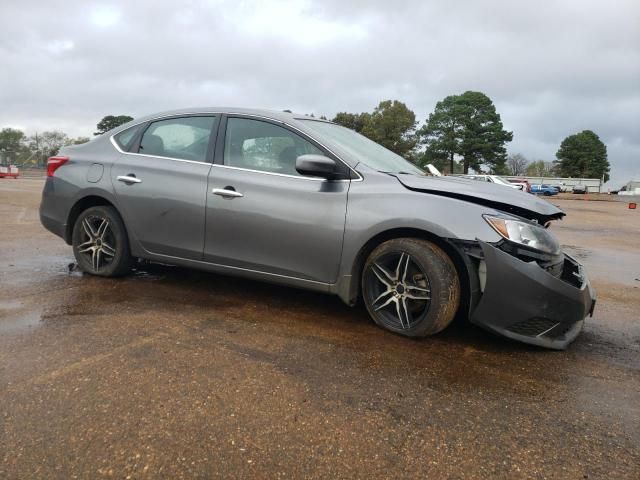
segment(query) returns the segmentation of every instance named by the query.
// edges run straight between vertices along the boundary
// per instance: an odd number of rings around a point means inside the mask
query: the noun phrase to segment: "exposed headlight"
[[[487,215],[482,216],[493,228],[498,233],[507,240],[536,250],[554,255],[560,253],[560,245],[553,235],[539,225],[513,219]]]

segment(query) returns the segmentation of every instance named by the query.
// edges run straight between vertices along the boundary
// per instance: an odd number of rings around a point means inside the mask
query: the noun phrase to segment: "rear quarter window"
[[[136,125],[117,134],[113,137],[118,146],[124,151],[130,152],[137,134],[142,126],[143,125]]]

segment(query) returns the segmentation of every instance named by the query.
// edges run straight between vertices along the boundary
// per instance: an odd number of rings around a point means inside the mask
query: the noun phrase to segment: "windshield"
[[[398,155],[358,133],[345,127],[332,123],[301,119],[308,127],[335,142],[344,150],[356,159],[368,166],[378,171],[392,173],[407,173],[419,175],[424,175],[424,172],[419,168]]]

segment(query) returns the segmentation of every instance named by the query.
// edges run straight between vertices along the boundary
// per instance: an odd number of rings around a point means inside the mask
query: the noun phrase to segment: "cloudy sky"
[[[399,99],[413,109],[422,122],[442,97],[468,90],[481,90],[493,99],[507,129],[515,131],[509,152],[520,152],[531,159],[552,160],[563,137],[585,129],[592,129],[607,143],[614,184],[640,177],[640,3],[636,0],[573,0],[528,2],[511,0],[455,1],[398,0],[390,1],[340,0],[248,1],[202,0],[182,1],[2,0],[0,7],[0,127],[18,127],[29,133],[46,129],[60,129],[74,136],[91,135],[97,122],[106,114],[130,114],[134,117],[171,108],[224,105],[284,109],[330,116],[339,111],[371,111],[381,99]]]

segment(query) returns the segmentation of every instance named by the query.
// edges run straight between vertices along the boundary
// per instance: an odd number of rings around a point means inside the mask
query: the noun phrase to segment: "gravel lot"
[[[624,203],[551,199],[568,212],[568,218],[553,227],[566,247],[586,264],[599,297],[596,312],[574,344],[565,352],[548,351],[503,340],[469,325],[455,324],[441,335],[415,342],[380,330],[368,318],[363,308],[351,309],[332,297],[166,266],[148,265],[130,277],[115,280],[87,277],[74,270],[71,248],[42,228],[37,216],[42,179],[0,180],[0,478],[188,478],[235,477],[290,478],[312,477],[529,478],[640,478],[640,210],[629,210]]]

